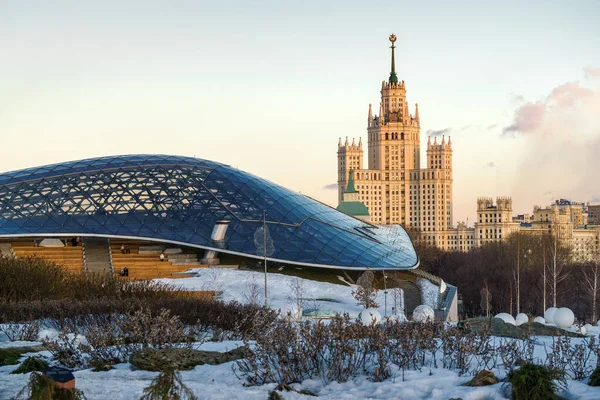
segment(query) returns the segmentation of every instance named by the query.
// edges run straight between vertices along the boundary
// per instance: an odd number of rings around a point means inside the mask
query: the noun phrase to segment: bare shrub
[[[71,369],[78,368],[84,368],[87,364],[87,360],[80,346],[80,338],[73,333],[61,332],[56,340],[51,340],[46,337],[43,341],[44,346],[52,353],[54,359],[66,367]]]
[[[119,327],[123,336],[131,343],[138,343],[145,347],[157,348],[157,349],[174,347],[182,343],[190,343],[188,332],[178,316],[172,314],[170,310],[164,309],[154,312],[148,309],[142,309],[130,314],[123,320]]]
[[[0,331],[4,332],[10,341],[33,341],[37,340],[41,325],[39,321],[29,321],[31,322],[15,323],[10,323],[0,326]]]
[[[533,363],[533,354],[535,346],[534,342],[529,337],[523,340],[515,339],[501,339],[497,351],[508,374],[510,374],[518,367],[527,363]]]
[[[246,337],[253,337],[269,327],[276,318],[277,312],[259,305],[245,304],[234,302],[225,303],[220,301],[211,301],[185,297],[163,298],[158,297],[142,299],[100,299],[80,301],[60,300],[38,301],[0,304],[0,322],[13,323],[18,321],[22,323],[25,315],[27,320],[39,320],[43,319],[46,326],[62,331],[67,330],[85,335],[85,331],[90,327],[94,327],[112,322],[113,314],[121,315],[134,313],[138,310],[148,309],[156,313],[163,309],[170,310],[171,314],[177,316],[183,324],[194,327],[194,332],[207,331],[213,329],[219,329],[227,333],[228,337],[232,339],[242,339]]]
[[[38,257],[17,258],[10,258],[0,257],[0,303],[6,303],[68,299],[72,300],[117,299],[135,298],[139,299],[173,297],[184,291],[166,283],[151,281],[133,281],[117,279],[111,275],[101,274],[80,274],[72,273],[57,264]]]
[[[352,292],[352,296],[357,300],[357,304],[361,305],[367,309],[372,308],[379,307],[375,300],[377,296],[377,290],[375,286],[375,276],[371,270],[367,269],[358,279],[356,288]]]
[[[256,273],[252,272],[252,278],[250,282],[246,284],[244,295],[245,302],[251,305],[255,306],[260,305],[264,303],[264,288],[259,285],[256,280]]]
[[[573,380],[583,380],[590,376],[594,368],[589,362],[592,356],[596,356],[596,362],[599,363],[598,356],[600,350],[595,337],[584,339],[582,344],[571,344],[571,337],[563,336],[559,336],[554,339],[549,351],[545,347],[546,355],[546,366],[553,370],[561,370],[570,375]]]

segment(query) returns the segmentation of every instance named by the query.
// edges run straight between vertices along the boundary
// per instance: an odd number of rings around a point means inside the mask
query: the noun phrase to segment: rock
[[[502,319],[494,318],[479,317],[469,319],[459,322],[458,326],[464,328],[468,327],[472,332],[479,332],[487,326],[489,334],[502,337],[521,338],[528,334],[535,335],[555,336],[562,335],[572,337],[584,337],[577,333],[566,331],[553,326],[549,326],[535,322],[523,324],[517,327],[511,324],[507,324]]]
[[[493,373],[492,371],[482,370],[474,377],[468,382],[462,386],[473,386],[475,387],[492,385],[498,383],[498,380]]]
[[[168,367],[177,370],[192,370],[195,366],[205,364],[216,365],[244,358],[248,356],[250,350],[247,347],[243,346],[227,352],[202,351],[184,348],[156,349],[144,349],[133,354],[130,358],[130,363],[139,369],[151,371],[161,371]]]

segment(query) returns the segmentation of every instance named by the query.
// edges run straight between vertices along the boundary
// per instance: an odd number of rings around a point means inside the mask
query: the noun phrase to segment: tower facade
[[[369,104],[367,124],[367,146],[368,168],[363,170],[363,153],[362,140],[342,143],[341,137],[338,146],[338,191],[339,201],[343,201],[343,193],[346,187],[350,171],[354,174],[354,184],[360,200],[365,204],[369,211],[371,222],[377,224],[401,224],[436,237],[436,231],[452,228],[452,144],[450,139],[442,138],[441,143],[428,141],[427,150],[427,166],[422,169],[420,154],[420,119],[418,103],[410,110],[405,82],[397,77],[395,65],[395,46],[396,36],[392,34],[389,38],[391,44],[391,70],[388,80],[381,83],[378,111]]]

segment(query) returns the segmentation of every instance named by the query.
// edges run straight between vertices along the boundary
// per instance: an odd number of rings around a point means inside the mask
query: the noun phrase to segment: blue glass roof
[[[20,237],[29,236],[95,236],[133,238],[178,244],[259,258],[264,252],[254,240],[255,233],[262,227],[264,211],[274,251],[268,258],[280,262],[333,268],[362,269],[409,269],[417,266],[418,260],[411,240],[403,229],[396,230],[392,241],[388,234],[380,234],[378,228],[346,215],[322,203],[258,177],[223,164],[195,158],[163,155],[130,155],[105,157],[61,163],[0,174],[0,236]],[[224,243],[216,243],[210,239],[216,221],[229,220]]]

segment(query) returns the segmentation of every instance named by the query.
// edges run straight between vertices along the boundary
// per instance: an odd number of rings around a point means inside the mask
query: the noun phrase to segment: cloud
[[[585,78],[587,79],[591,79],[595,78],[600,77],[600,67],[594,67],[588,66],[584,68]]]
[[[437,136],[449,134],[452,130],[453,129],[449,127],[439,130],[428,130],[426,133],[427,136]]]
[[[338,185],[337,183],[333,183],[324,186],[323,189],[328,190],[336,190],[338,189]]]
[[[487,129],[488,131],[493,129],[497,127],[497,124],[492,124],[488,126]]]
[[[530,133],[536,130],[540,125],[543,119],[546,109],[545,104],[539,102],[537,103],[528,103],[518,108],[515,112],[513,123],[503,129],[503,134],[513,134],[517,132],[526,133]]]
[[[486,163],[486,167],[491,168],[495,168],[496,166],[495,162],[491,161],[493,162],[490,162]]]
[[[509,100],[512,102],[519,103],[525,101],[525,99],[523,96],[523,95],[515,93],[510,93],[509,96]]]
[[[581,86],[578,81],[573,81],[555,87],[545,99],[537,102],[529,102],[522,105],[515,110],[512,124],[503,128],[503,134],[509,136],[514,136],[518,133],[527,134],[539,132],[539,128],[543,126],[547,117],[548,112],[555,114],[558,112],[569,112],[590,98],[594,97],[595,93],[593,90]]]
[[[597,198],[600,193],[600,181],[597,177],[597,164],[600,151],[600,88],[586,87],[575,81],[558,85],[542,100],[516,106],[513,123],[504,129],[504,134],[520,135],[519,142],[515,146],[514,153],[517,173],[514,179],[514,187],[510,190],[518,203],[530,207],[536,204],[544,205],[552,199],[563,198],[584,202]]]

